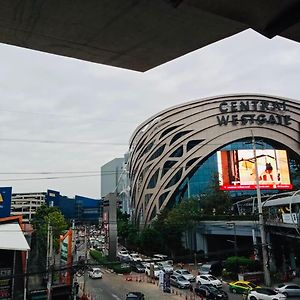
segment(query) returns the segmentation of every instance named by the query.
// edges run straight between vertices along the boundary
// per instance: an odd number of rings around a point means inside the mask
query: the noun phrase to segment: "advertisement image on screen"
[[[256,189],[256,179],[258,177],[260,189],[292,189],[290,178],[289,168],[286,150],[273,150],[269,149],[265,150],[256,150],[258,175],[256,177],[255,160],[253,150],[247,149],[249,150],[242,150],[220,151],[217,152],[220,189],[223,190],[247,190]]]

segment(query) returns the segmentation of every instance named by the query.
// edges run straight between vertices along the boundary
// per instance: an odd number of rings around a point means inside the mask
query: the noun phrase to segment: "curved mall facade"
[[[206,98],[178,105],[165,110],[148,119],[136,129],[130,140],[129,172],[131,188],[131,199],[135,222],[143,226],[149,224],[160,210],[166,207],[171,207],[185,198],[198,195],[206,192],[214,174],[218,174],[221,189],[229,191],[233,197],[241,198],[255,194],[255,181],[252,139],[252,133],[257,143],[257,155],[259,176],[262,193],[276,193],[293,189],[295,166],[300,163],[300,129],[300,101],[273,96],[253,94],[238,94]]]

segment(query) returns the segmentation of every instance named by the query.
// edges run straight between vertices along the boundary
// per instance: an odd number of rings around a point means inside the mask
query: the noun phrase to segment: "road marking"
[[[112,295],[113,297],[118,300],[121,300],[117,295],[113,294]]]

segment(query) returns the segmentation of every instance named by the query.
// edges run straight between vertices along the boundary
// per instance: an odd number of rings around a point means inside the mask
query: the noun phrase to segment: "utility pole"
[[[261,193],[259,183],[259,178],[257,161],[256,148],[255,139],[252,131],[251,130],[252,137],[252,141],[253,151],[255,162],[256,183],[257,199],[258,205],[259,221],[259,225],[261,237],[262,249],[262,257],[263,263],[264,277],[266,286],[270,286],[271,285],[271,281],[270,274],[268,267],[268,253],[266,241],[266,235],[263,216],[261,198]]]
[[[84,249],[85,253],[84,264],[84,275],[83,292],[83,296],[86,296],[86,286],[87,276],[87,272],[86,267],[88,262],[87,257],[87,228],[85,224],[85,228],[84,243]]]
[[[48,267],[47,269],[48,273],[47,292],[47,300],[51,300],[52,296],[51,294],[52,278],[52,269],[53,251],[53,242],[52,231],[52,227],[50,224],[50,219],[48,222],[48,242],[49,240],[48,249],[48,258],[47,256],[48,263]]]
[[[236,223],[234,222],[228,222],[227,225],[231,227],[232,229],[233,227],[234,237],[234,241],[228,240],[226,241],[231,242],[233,242],[234,246],[234,253],[237,258],[238,253],[237,248],[238,250],[237,245],[237,240],[236,227]]]
[[[72,264],[73,270],[75,262],[77,262],[76,245],[76,240],[75,233],[76,235],[75,228],[75,221],[73,218],[72,223]],[[76,273],[74,270],[72,280],[72,285],[73,299],[76,300],[77,295],[76,294],[76,282],[77,284],[76,277]]]

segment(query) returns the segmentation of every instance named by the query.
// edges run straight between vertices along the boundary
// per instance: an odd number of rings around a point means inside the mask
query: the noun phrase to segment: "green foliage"
[[[127,214],[123,214],[119,209],[117,212],[117,226],[118,236],[120,243],[126,246],[127,248],[132,249],[136,249],[140,247],[140,236],[138,228],[133,224],[129,221],[129,215]]]
[[[31,222],[36,232],[38,247],[39,251],[41,255],[45,255],[46,253],[47,241],[48,221],[52,227],[52,231],[53,243],[55,250],[58,251],[59,245],[59,236],[64,233],[67,228],[67,223],[63,216],[57,207],[48,207],[44,205],[38,208],[36,213]]]
[[[225,262],[225,265],[224,265],[227,272],[232,273],[247,272],[251,272],[260,270],[260,266],[259,262],[245,257],[234,256],[232,257],[228,257]]]
[[[203,215],[226,215],[231,214],[231,211],[230,211],[232,204],[231,198],[228,192],[220,190],[219,179],[218,174],[214,174],[212,178],[211,184],[206,194],[205,195],[200,197],[199,200],[201,207],[202,216]]]
[[[147,250],[147,252],[153,253],[155,252],[162,247],[164,241],[163,240],[161,232],[155,229],[150,227],[151,228],[146,228],[141,232],[140,237],[140,245],[142,245],[143,249]]]
[[[125,268],[123,264],[118,261],[109,261],[107,257],[103,255],[103,253],[97,250],[90,250],[90,254],[92,258],[96,260],[99,264],[111,269],[115,270],[113,271],[120,274],[129,273],[131,270],[130,266],[128,265],[127,264]]]
[[[182,231],[187,230],[187,229],[192,227],[192,226],[197,220],[201,214],[200,206],[199,204],[199,200],[195,198],[189,198],[191,199],[186,199],[181,202],[172,209],[168,214],[166,219],[166,223],[168,224],[176,227]]]

